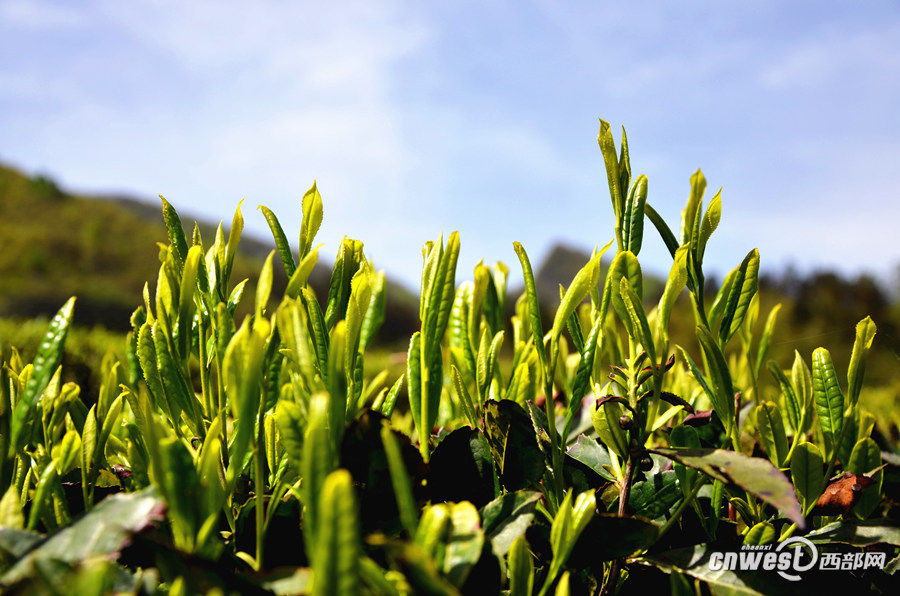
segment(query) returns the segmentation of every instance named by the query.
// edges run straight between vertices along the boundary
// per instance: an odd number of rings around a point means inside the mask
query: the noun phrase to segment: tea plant
[[[326,296],[317,296],[307,284],[321,248],[313,245],[325,211],[315,184],[303,197],[300,241],[295,253],[274,213],[260,206],[276,242],[255,283],[252,314],[238,321],[235,308],[249,298],[248,280],[232,283],[233,264],[244,223],[239,204],[227,237],[221,225],[210,245],[195,226],[189,238],[173,206],[161,200],[169,242],[160,248],[160,273],[132,317],[125,361],[104,360],[98,395],[82,395],[78,386],[60,381],[60,361],[75,301],[70,299],[54,318],[33,362],[25,364],[16,349],[4,349],[0,381],[0,585],[9,590],[193,593],[211,591],[335,594],[608,593],[651,584],[690,594],[706,582],[712,591],[787,592],[793,585],[774,574],[711,570],[710,555],[735,545],[765,545],[800,534],[813,541],[879,549],[896,569],[900,532],[885,518],[882,453],[871,436],[875,418],[860,406],[865,364],[877,328],[868,317],[860,322],[844,387],[826,348],[795,357],[790,369],[768,359],[780,306],[773,307],[759,331],[759,254],[754,248],[710,295],[703,266],[708,243],[721,218],[720,192],[704,207],[705,177],[695,172],[678,237],[648,201],[648,179],[633,176],[625,132],[617,152],[609,125],[602,121],[599,138],[615,220],[615,238],[595,253],[564,289],[549,330],[544,330],[531,263],[523,245],[513,243],[526,286],[506,321],[508,267],[476,264],[472,279],[457,284],[458,233],[424,244],[418,331],[411,336],[404,375],[372,374],[364,365],[385,315],[385,275],[374,270],[358,239],[341,241]],[[650,306],[639,258],[647,219],[671,252],[672,264],[661,297]],[[696,344],[671,346],[668,323],[684,290],[694,316]],[[274,267],[283,267],[289,281],[282,297],[272,297]],[[888,574],[873,569],[853,578],[863,585],[880,587]],[[616,245],[604,279],[600,259]]]

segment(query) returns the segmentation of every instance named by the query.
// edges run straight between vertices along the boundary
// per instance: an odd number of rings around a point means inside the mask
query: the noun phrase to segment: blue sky
[[[268,233],[257,204],[273,208],[292,239],[299,233],[301,195],[316,178],[325,202],[322,261],[330,262],[343,235],[362,239],[374,264],[413,287],[419,282],[422,243],[458,229],[462,244],[458,278],[467,279],[480,258],[518,268],[511,242],[520,240],[537,263],[557,240],[587,249],[607,243],[614,231],[597,133],[599,116],[628,131],[634,172],[649,176],[650,202],[676,227],[692,171],[702,167],[712,192],[723,186],[723,221],[707,252],[711,267],[723,275],[757,246],[765,269],[831,267],[846,273],[870,271],[889,279],[900,260],[900,192],[900,4],[894,1],[839,2],[827,1],[442,2],[150,2],[1,0],[0,19],[0,160],[33,172],[46,172],[69,189],[145,197],[163,194],[183,213],[228,222],[241,197],[248,231],[264,239]],[[646,270],[668,270],[667,251],[651,229],[641,256]]]

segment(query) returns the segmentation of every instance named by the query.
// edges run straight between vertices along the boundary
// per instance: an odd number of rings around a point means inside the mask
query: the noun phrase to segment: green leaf
[[[478,428],[478,418],[473,401],[469,393],[464,380],[458,369],[455,365],[451,365],[451,375],[452,381],[464,413],[469,423],[472,428]]]
[[[614,141],[609,123],[600,118],[600,129],[598,135],[598,141],[604,160],[607,175],[609,190],[616,219],[616,234],[618,242],[619,250],[625,250],[622,227],[625,213],[624,192],[620,186],[620,170]]]
[[[770,402],[763,402],[755,409],[757,428],[762,446],[772,463],[779,467],[785,467],[789,448],[781,414],[777,404]]]
[[[776,572],[761,572],[757,570],[730,570],[723,568],[721,559],[711,560],[711,556],[717,553],[721,556],[722,550],[713,545],[701,544],[659,553],[643,557],[644,561],[657,567],[667,573],[678,571],[705,582],[713,594],[719,594],[747,596],[776,595],[787,596],[797,593],[797,583],[781,578]]]
[[[766,459],[750,457],[735,452],[718,449],[707,449],[685,448],[681,449],[659,448],[651,451],[697,469],[714,479],[724,482],[734,484],[777,508],[783,515],[795,523],[801,528],[805,528],[805,521],[793,487],[784,475]]]
[[[726,303],[718,335],[720,345],[724,347],[732,336],[740,327],[753,297],[758,291],[759,254],[757,249],[753,249],[748,254],[736,271]]]
[[[643,518],[631,516],[620,517],[612,514],[598,514],[591,519],[575,546],[574,553],[589,553],[590,561],[595,562],[611,561],[619,558],[632,556],[652,546],[657,540],[659,528],[655,523]]]
[[[171,251],[175,259],[178,274],[180,275],[183,270],[188,251],[187,241],[182,223],[174,207],[161,195],[163,218],[166,226]]]
[[[655,226],[671,255],[674,259],[679,246],[679,242],[669,227],[659,214],[653,209],[649,203],[646,203],[644,207],[645,214]]]
[[[299,244],[299,255],[301,260],[305,258],[310,251],[315,237],[319,229],[323,219],[323,201],[317,189],[315,180],[312,186],[305,193],[302,200],[302,210],[303,214],[301,228]]]
[[[313,249],[301,260],[299,265],[290,277],[285,290],[285,296],[291,298],[296,299],[307,284],[310,275],[317,264],[319,247]]]
[[[19,447],[19,435],[35,404],[43,393],[60,364],[63,354],[65,342],[72,319],[75,297],[72,297],[63,305],[51,321],[39,347],[33,363],[32,375],[26,383],[23,394],[14,408],[10,431],[10,442],[13,447]]]
[[[585,435],[579,435],[578,439],[572,447],[568,450],[567,455],[588,467],[602,477],[613,483],[616,479],[610,472],[608,468],[612,465],[608,451],[604,448],[594,439]]]
[[[524,536],[534,517],[534,511],[542,493],[534,491],[515,491],[506,493],[484,506],[482,510],[483,529],[485,534],[491,542],[495,553],[499,556],[506,554],[514,545],[516,541]]]
[[[886,519],[874,519],[865,521],[849,520],[839,521],[827,525],[806,535],[808,539],[814,542],[826,544],[836,542],[861,547],[867,547],[879,544],[887,544],[900,547],[900,524],[896,520]]]
[[[447,540],[444,558],[443,571],[445,577],[458,587],[462,587],[473,568],[480,558],[485,537],[480,527],[480,519],[477,510],[471,502],[464,502],[448,504],[450,511],[450,531]]]
[[[397,397],[402,387],[405,376],[401,375],[387,393],[381,407],[382,414],[389,418],[391,417],[395,406]]]
[[[258,208],[264,215],[272,233],[278,254],[285,270],[287,276],[290,280],[296,270],[296,266],[290,246],[285,234],[276,216],[271,210],[261,204]]]
[[[814,398],[821,428],[825,439],[825,453],[827,461],[831,461],[838,447],[837,442],[843,424],[844,396],[838,383],[837,377],[830,353],[827,349],[819,347],[813,353],[813,369],[812,374]]]
[[[499,473],[500,481],[507,490],[511,491],[528,488],[537,483],[543,474],[545,466],[543,454],[535,439],[535,434],[530,417],[520,405],[511,400],[487,400],[483,406],[484,430]]]
[[[53,534],[22,558],[0,578],[0,586],[10,586],[29,576],[35,563],[40,560],[59,560],[73,565],[94,557],[108,557],[110,553],[119,552],[132,536],[154,522],[159,521],[159,513],[162,502],[155,489],[151,488],[133,493],[112,495],[101,502],[77,521]]]
[[[396,498],[401,521],[409,536],[415,537],[418,524],[418,512],[410,481],[398,442],[389,426],[385,425],[381,429],[381,436],[385,451],[392,484]]]
[[[783,304],[777,303],[770,311],[765,324],[763,332],[760,338],[757,350],[756,359],[753,364],[754,368],[754,378],[758,378],[762,364],[768,358],[768,354],[771,346],[778,314]]]
[[[510,590],[509,592],[510,596],[532,596],[533,592],[534,572],[534,563],[533,558],[529,550],[527,541],[524,536],[519,536],[512,544],[510,548],[507,560]]]
[[[328,329],[332,329],[338,321],[344,318],[352,290],[351,286],[352,280],[364,259],[362,242],[344,237],[334,264],[330,282],[324,317]]]
[[[649,357],[651,366],[656,366],[656,354],[655,347],[651,331],[639,297],[634,290],[626,277],[622,277],[619,284],[619,292],[621,299],[631,323],[630,327],[633,331],[633,339],[640,344],[647,353]]]
[[[591,288],[596,287],[599,281],[600,267],[600,259],[612,243],[610,242],[599,251],[596,251],[587,264],[576,274],[568,288],[556,312],[551,332],[551,342],[557,342],[559,337],[569,318],[575,311],[578,306],[587,296]]]
[[[0,501],[0,528],[8,528],[22,531],[25,527],[25,520],[20,502],[20,498],[16,487],[14,484],[9,487]]]
[[[197,275],[202,254],[202,249],[198,246],[192,246],[188,252],[184,265],[180,288],[178,328],[178,351],[182,362],[188,362],[191,352],[192,328],[195,309],[194,297],[197,281]]]
[[[671,312],[677,299],[687,282],[686,260],[688,255],[688,248],[684,247],[676,250],[672,266],[665,285],[663,293],[660,299],[657,311],[657,333],[663,342],[661,348],[665,349],[665,345],[668,341],[668,329]]]
[[[702,198],[707,185],[706,180],[699,168],[690,178],[691,190],[687,204],[682,212],[681,245],[688,245],[692,247],[692,251],[696,255],[693,247],[697,246],[699,238],[694,237],[699,233],[699,224],[696,220],[699,215],[702,204]]]
[[[191,455],[181,441],[171,436],[161,440],[160,449],[163,466],[155,472],[156,479],[166,502],[167,508],[167,516],[171,521],[175,544],[179,548],[188,552],[193,550],[195,536],[199,526],[195,506],[196,492],[199,481]]]
[[[780,387],[783,398],[782,403],[787,413],[789,423],[794,432],[798,432],[803,414],[799,400],[790,381],[785,374],[774,361],[768,361],[767,366],[770,373]]]
[[[303,432],[305,417],[299,404],[282,399],[278,401],[275,411],[275,418],[281,438],[281,443],[284,448],[290,463],[298,472],[302,469],[304,436]]]
[[[707,373],[711,381],[712,392],[709,396],[716,412],[719,416],[726,430],[727,434],[731,435],[735,424],[735,414],[734,391],[730,372],[721,349],[716,343],[709,331],[704,326],[697,326],[696,332],[707,363]]]
[[[328,426],[327,415],[329,396],[323,392],[313,396],[310,406],[310,414],[305,433],[301,459],[300,473],[303,480],[299,490],[303,505],[304,538],[309,552],[314,558],[318,553],[318,544],[319,528],[327,527],[321,519],[322,498],[326,478],[335,470],[334,451]]]
[[[541,317],[533,271],[525,249],[520,243],[514,241],[514,248],[519,258],[523,270],[526,292],[526,304],[534,345],[539,357],[542,372],[545,378],[550,374],[547,359],[547,355],[544,347]]]
[[[261,317],[265,311],[267,305],[271,294],[273,279],[273,264],[274,250],[268,254],[265,260],[257,283],[255,299],[255,313],[257,317]]]
[[[572,552],[576,543],[596,512],[596,500],[593,489],[578,495],[573,506],[572,502],[573,490],[567,493],[551,525],[551,546],[553,550],[553,557],[548,575],[546,579],[545,587],[551,584],[562,569]]]
[[[628,251],[618,252],[610,265],[605,284],[603,301],[610,300],[619,319],[623,321],[630,335],[634,337],[635,331],[632,327],[631,319],[623,301],[620,289],[621,278],[627,278],[638,299],[638,303],[642,303],[643,282],[640,264],[634,254]],[[601,305],[601,314],[606,312]]]
[[[880,466],[882,462],[881,451],[878,445],[873,439],[866,437],[856,443],[850,455],[846,470],[858,475],[868,474]],[[865,519],[877,509],[881,500],[881,492],[884,474],[883,470],[878,470],[871,478],[872,484],[864,489],[853,509],[854,514],[860,519]]]
[[[348,470],[340,469],[329,474],[322,487],[320,499],[321,516],[316,543],[316,552],[313,561],[313,595],[355,594],[359,581],[359,566],[361,554],[355,497],[352,478]]]
[[[866,360],[877,330],[871,318],[867,317],[858,323],[856,327],[856,337],[851,355],[848,371],[848,396],[850,405],[855,406],[858,400],[865,374]]]
[[[775,542],[777,536],[775,528],[771,523],[765,522],[759,522],[749,529],[743,540],[743,545],[761,546]]]
[[[591,408],[591,418],[593,426],[602,442],[608,447],[622,460],[626,458],[628,451],[628,444],[626,435],[619,422],[625,411],[623,405],[617,402],[606,401]]]
[[[631,187],[625,206],[624,219],[622,227],[624,249],[629,251],[636,255],[639,253],[642,245],[644,212],[648,191],[648,181],[646,175],[640,175]]]
[[[636,515],[651,519],[656,519],[665,516],[673,506],[683,499],[683,490],[674,471],[667,471],[647,476],[646,479],[634,483],[628,501],[629,508]],[[690,486],[686,489],[690,492]]]
[[[244,221],[240,209],[243,199],[239,204],[235,212],[230,230],[227,243],[225,246],[224,258],[222,260],[222,273],[219,279],[224,291],[231,276],[234,260],[237,253],[237,249],[244,226]]]
[[[721,218],[721,188],[710,201],[703,219],[700,225],[698,245],[698,261],[702,263],[705,253],[706,246],[710,237],[717,227]]]
[[[669,447],[678,447],[699,448],[701,447],[699,435],[693,427],[683,425],[679,425],[672,429],[669,440]],[[697,471],[675,461],[673,467],[676,477],[678,478],[682,493],[686,499],[690,494],[697,475]]]

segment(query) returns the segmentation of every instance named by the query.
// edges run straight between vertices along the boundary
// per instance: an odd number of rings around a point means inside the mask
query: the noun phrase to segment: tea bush
[[[745,546],[781,551],[786,539],[801,537],[828,555],[877,562],[840,575],[813,569],[802,580],[885,590],[897,565],[900,537],[891,500],[883,495],[886,462],[871,436],[875,418],[859,405],[867,357],[877,329],[868,317],[859,322],[848,371],[837,371],[825,347],[780,363],[768,359],[780,307],[759,313],[759,253],[753,248],[709,300],[703,266],[707,245],[721,218],[721,192],[704,205],[705,177],[695,172],[677,236],[649,203],[647,177],[633,177],[625,131],[617,151],[609,125],[602,121],[599,137],[615,220],[615,238],[595,253],[565,288],[549,329],[543,328],[530,260],[523,245],[513,243],[526,284],[509,321],[504,319],[509,268],[476,264],[472,278],[457,284],[458,233],[424,244],[418,330],[411,336],[404,374],[365,365],[385,314],[385,274],[374,270],[359,240],[342,240],[326,295],[317,296],[306,283],[320,255],[314,240],[325,211],[315,184],[303,197],[301,233],[295,253],[273,212],[260,206],[276,244],[259,274],[253,297],[231,279],[244,220],[239,205],[227,237],[221,225],[209,244],[196,227],[189,238],[175,209],[163,198],[162,211],[168,233],[155,286],[146,285],[120,358],[103,359],[96,396],[62,380],[60,365],[76,299],[59,309],[30,364],[14,349],[5,350],[0,378],[0,585],[12,593],[31,592],[410,594],[500,593],[545,595],[666,589],[679,593],[771,593],[797,590],[788,573],[717,566],[717,556]],[[639,255],[649,221],[673,257],[659,303],[646,305]],[[692,307],[696,344],[671,346],[668,331],[675,301],[683,294]],[[280,299],[271,303],[275,267],[282,267],[289,281]],[[609,252],[613,258],[601,280],[600,258]],[[775,386],[774,400],[764,398],[760,385]],[[252,314],[235,316],[242,303]]]

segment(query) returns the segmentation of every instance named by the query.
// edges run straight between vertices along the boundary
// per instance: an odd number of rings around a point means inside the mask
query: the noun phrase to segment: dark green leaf
[[[427,486],[432,502],[452,502],[469,501],[480,507],[491,501],[495,495],[491,449],[488,442],[479,430],[463,426],[449,434],[438,444],[431,456]]]
[[[486,536],[491,540],[495,553],[500,556],[506,554],[517,539],[523,536],[532,522],[536,505],[541,497],[541,493],[534,491],[517,491],[507,493],[485,505],[482,511],[483,529]]]
[[[671,508],[683,498],[682,490],[679,486],[678,480],[674,471],[667,471],[649,476],[644,480],[634,483],[628,502],[629,508],[636,515],[652,519],[660,518],[667,514]]]
[[[28,576],[35,561],[55,559],[73,565],[93,557],[107,557],[123,548],[131,536],[152,524],[161,520],[162,501],[154,488],[134,493],[114,495],[105,499],[73,524],[58,531],[38,546],[31,550],[0,578],[0,585],[9,586]]]
[[[811,509],[825,488],[825,475],[824,463],[821,453],[813,443],[801,443],[794,449],[790,464],[792,480],[805,511]]]
[[[568,451],[568,455],[574,459],[585,465],[602,477],[611,482],[615,482],[615,477],[606,467],[612,465],[611,461],[607,450],[594,439],[585,435],[580,435],[575,443]]]
[[[484,424],[485,434],[498,469],[501,482],[507,490],[512,491],[532,487],[541,477],[544,470],[544,457],[535,440],[535,433],[529,416],[521,406],[510,400],[488,400],[483,407]]]
[[[714,479],[736,485],[775,507],[785,516],[802,528],[805,527],[805,521],[793,487],[786,477],[766,459],[750,457],[735,452],[716,449],[666,449],[660,448],[652,451],[684,464],[698,469]]]
[[[757,428],[762,446],[772,463],[779,467],[785,466],[789,447],[780,410],[774,402],[763,402],[755,409]]]

